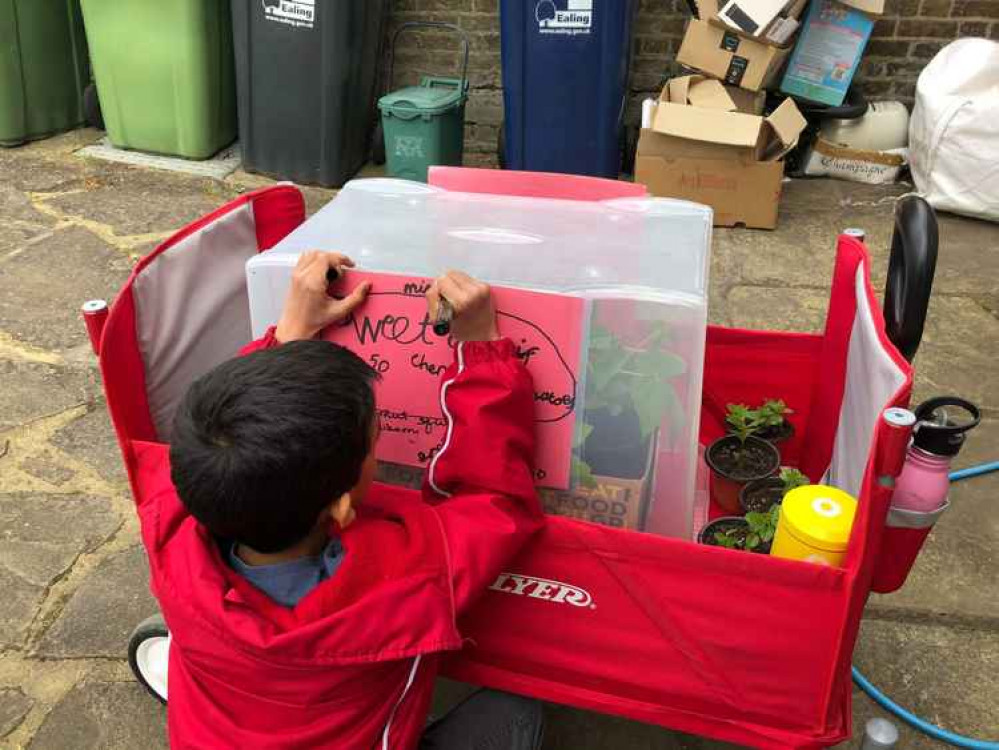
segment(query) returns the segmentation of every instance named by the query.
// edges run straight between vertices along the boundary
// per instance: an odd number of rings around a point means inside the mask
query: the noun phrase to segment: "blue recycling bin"
[[[637,0],[501,0],[501,44],[505,115],[500,140],[500,161],[508,169],[566,173],[616,178],[621,169],[621,131],[626,98],[633,22]]]

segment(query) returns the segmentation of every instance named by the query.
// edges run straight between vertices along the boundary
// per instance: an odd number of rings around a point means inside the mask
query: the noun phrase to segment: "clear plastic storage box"
[[[335,199],[269,251],[248,261],[247,274],[253,333],[258,336],[277,321],[299,253],[312,249],[334,250],[351,255],[360,270],[397,273],[429,279],[455,267],[494,285],[570,295],[586,299],[575,382],[575,428],[568,486],[550,488],[539,478],[540,495],[548,512],[664,535],[691,538],[698,459],[697,449],[707,312],[707,292],[712,223],[711,209],[697,204],[658,198],[630,198],[591,202],[461,193],[401,180],[371,179],[350,181]],[[405,471],[383,473],[405,483]]]

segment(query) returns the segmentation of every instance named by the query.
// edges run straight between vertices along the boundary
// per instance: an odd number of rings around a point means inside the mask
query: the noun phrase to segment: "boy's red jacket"
[[[185,511],[170,481],[166,445],[137,443],[142,534],[150,558],[151,584],[171,632],[168,717],[171,746],[177,748],[412,748],[423,730],[440,653],[462,647],[456,619],[496,577],[542,523],[531,472],[534,443],[533,384],[509,340],[459,344],[454,364],[443,374],[441,402],[449,423],[446,441],[428,470],[423,493],[375,483],[356,521],[340,534],[346,554],[337,572],[290,609],[276,604],[225,564],[216,540]],[[275,345],[273,332],[244,349],[244,353]]]

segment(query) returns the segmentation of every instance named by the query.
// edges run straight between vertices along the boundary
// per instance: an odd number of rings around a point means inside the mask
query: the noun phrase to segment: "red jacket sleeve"
[[[268,349],[279,346],[280,342],[276,339],[275,334],[276,328],[273,325],[266,330],[264,335],[260,338],[251,342],[238,351],[238,356],[244,356],[260,350]]]
[[[467,342],[457,345],[455,363],[444,373],[440,400],[449,425],[444,444],[429,465],[423,495],[436,506],[448,546],[449,562],[456,610],[460,612],[490,585],[542,524],[543,518],[535,490],[532,467],[534,452],[534,394],[532,377],[516,357],[513,343],[506,339],[493,342]]]

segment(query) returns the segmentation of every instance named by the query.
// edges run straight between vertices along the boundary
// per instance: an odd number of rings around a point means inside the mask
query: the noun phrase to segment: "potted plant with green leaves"
[[[703,544],[764,554],[769,554],[779,518],[780,506],[775,504],[768,511],[747,513],[745,517],[729,516],[716,519],[705,526],[699,534],[699,541]]]
[[[739,494],[743,486],[752,481],[770,476],[777,470],[780,464],[780,455],[774,445],[756,436],[762,426],[758,412],[743,404],[729,404],[726,420],[730,433],[712,442],[705,451],[705,460],[711,471],[710,489],[712,498],[726,513],[735,514],[740,513]]]
[[[619,480],[643,480],[648,472],[654,439],[665,415],[671,430],[677,429],[682,416],[677,395],[671,380],[687,371],[681,358],[669,351],[669,330],[662,322],[652,325],[646,337],[634,344],[627,344],[605,327],[594,324],[589,337],[583,414],[577,425],[572,464],[573,487],[593,491],[604,477]]]
[[[755,480],[745,485],[740,492],[740,504],[744,512],[765,512],[775,505],[781,502],[786,494],[796,487],[809,484],[811,480],[796,468],[792,467],[782,467],[777,476]]]
[[[794,427],[788,419],[789,415],[794,413],[783,400],[782,399],[767,400],[756,410],[760,426],[757,436],[770,442],[779,444],[791,439],[794,435]]]

